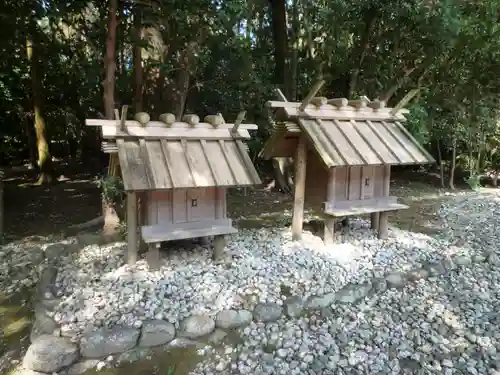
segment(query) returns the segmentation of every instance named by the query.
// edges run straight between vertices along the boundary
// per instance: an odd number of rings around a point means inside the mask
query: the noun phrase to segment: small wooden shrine
[[[402,124],[408,111],[400,108],[386,108],[384,102],[363,97],[357,100],[348,100],[344,98],[330,99],[315,96],[323,82],[318,82],[303,102],[290,102],[278,91],[281,101],[271,101],[267,103],[274,123],[274,131],[260,154],[263,158],[284,157],[295,157],[295,193],[292,226],[292,235],[294,239],[301,239],[304,201],[312,205],[322,204],[322,213],[325,219],[324,240],[325,244],[331,243],[335,237],[335,219],[354,215],[371,214],[371,227],[378,231],[379,238],[386,238],[388,233],[388,212],[409,207],[397,202],[397,198],[389,194],[390,180],[390,169],[392,165],[403,165],[433,163],[434,159],[410,134]]]
[[[134,120],[126,120],[126,111],[120,120],[87,119],[86,124],[90,126],[102,126],[103,150],[109,153],[117,153],[127,200],[128,257],[131,264],[137,260],[137,201],[139,197],[143,212],[139,213],[140,233],[144,242],[149,245],[148,262],[152,268],[158,268],[160,244],[165,241],[211,236],[215,236],[215,258],[220,257],[225,244],[224,235],[237,232],[227,215],[226,202],[226,191],[228,187],[253,185],[261,183],[243,141],[250,138],[249,130],[258,129],[256,124],[242,124],[245,113],[240,113],[234,124],[227,124],[220,115],[206,116],[202,123],[197,115],[186,115],[178,122],[173,114],[162,114],[157,121],[150,121],[150,116],[143,112],[136,114]]]

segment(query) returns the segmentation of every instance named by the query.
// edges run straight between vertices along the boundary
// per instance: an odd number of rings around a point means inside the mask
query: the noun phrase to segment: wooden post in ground
[[[381,239],[386,239],[388,236],[388,211],[382,211],[379,216],[379,220],[378,237]],[[390,166],[384,166],[384,173],[383,196],[387,198],[390,194]]]
[[[227,256],[226,255],[224,249],[227,243],[226,239],[224,235],[217,235],[214,239],[213,245],[214,247],[213,260],[218,263],[229,262],[232,260]]]
[[[138,211],[138,225],[139,227],[147,225],[148,218],[147,220],[148,209],[147,205],[148,199],[148,192],[143,192],[137,195],[138,201],[137,205]],[[148,250],[148,245],[144,241],[144,240],[140,234],[139,243],[139,249],[141,252]]]
[[[127,263],[132,264],[136,263],[137,259],[137,203],[136,192],[127,192],[127,203],[126,201],[127,209],[127,240],[128,244]]]
[[[371,229],[374,230],[378,230],[379,226],[379,212],[373,212],[375,213],[371,213]]]
[[[149,250],[146,257],[147,259],[148,265],[151,271],[155,271],[159,269],[160,267],[160,253],[159,248],[160,250],[161,243],[156,243],[152,244],[149,244]]]
[[[335,217],[331,216],[327,216],[329,217],[325,220],[324,227],[324,244],[329,245],[333,243],[335,239]],[[326,197],[326,201],[329,203],[335,203],[335,188],[336,168],[330,168],[329,170]]]
[[[307,154],[307,144],[304,134],[299,139],[295,160],[295,182],[294,201],[292,223],[292,240],[301,240],[302,234],[304,211],[305,189],[306,174]]]

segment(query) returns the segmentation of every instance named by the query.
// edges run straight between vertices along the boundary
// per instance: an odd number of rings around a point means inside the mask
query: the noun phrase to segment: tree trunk
[[[287,160],[288,158],[281,157],[279,158],[273,158],[272,162],[274,175],[275,179],[275,188],[287,194],[292,192],[291,185],[288,180],[288,176],[290,176],[290,171],[291,163]]]
[[[297,91],[298,87],[297,83],[298,71],[298,64],[299,42],[299,34],[300,24],[299,17],[298,0],[293,0],[293,5],[292,22],[293,44],[290,65],[290,95],[289,99],[293,101],[297,100]]]
[[[456,148],[457,148],[456,144],[456,140],[454,138],[453,143],[452,154],[452,158],[450,170],[449,181],[449,186],[451,190],[455,189],[454,182],[454,177],[456,165]]]
[[[29,160],[30,168],[36,169],[38,168],[37,157],[37,149],[36,134],[34,134],[34,129],[28,121],[24,113],[21,117],[25,135],[26,136],[29,154]]]
[[[108,28],[106,46],[106,50],[104,62],[105,78],[103,84],[103,93],[105,116],[108,120],[114,119],[115,95],[116,52],[116,37],[118,21],[117,16],[117,0],[109,0]],[[104,198],[102,206],[103,210],[104,222],[103,234],[110,237],[116,235],[119,230],[119,225],[120,220],[112,202],[106,202]],[[116,153],[110,155],[110,164],[116,167],[109,170],[109,174],[114,177],[118,175],[118,157]]]
[[[437,147],[438,159],[440,171],[440,180],[441,186],[444,190],[445,187],[444,174],[444,163],[442,159],[442,154],[441,149],[440,142],[438,139],[437,143]]]
[[[275,82],[284,92],[288,98],[288,85],[285,84],[286,68],[287,44],[286,6],[284,0],[269,0],[271,7],[272,25],[274,45],[274,51],[275,65],[274,76]]]
[[[31,63],[32,99],[33,97],[34,119],[34,124],[36,135],[36,139],[38,154],[38,165],[40,170],[40,174],[38,179],[37,184],[50,183],[53,179],[53,165],[49,149],[49,144],[46,129],[45,120],[43,116],[43,97],[41,83],[42,78],[39,65],[39,58],[38,51],[39,47],[35,41],[35,35],[31,35],[33,39],[27,39],[27,56]]]
[[[109,0],[108,32],[107,35],[105,60],[104,61],[105,79],[103,83],[104,103],[105,116],[108,120],[112,120],[114,117],[114,110],[115,102],[114,98],[115,90],[116,55],[116,36],[118,20],[117,19],[117,0]]]
[[[494,170],[492,173],[492,186],[496,188],[497,186],[498,188],[498,178],[499,172],[498,170]]]
[[[135,81],[135,94],[134,99],[135,113],[143,111],[143,74],[142,57],[141,34],[141,16],[139,10],[136,9],[134,16],[134,28],[133,30],[135,37],[133,49],[133,66]]]
[[[392,85],[379,99],[387,103],[405,83],[409,77],[413,72],[416,68],[412,68],[405,70],[404,75],[396,79]]]
[[[190,79],[189,66],[192,60],[193,55],[192,50],[193,46],[188,46],[186,50],[182,54],[180,60],[180,68],[178,72],[176,90],[177,95],[175,97],[174,113],[176,117],[177,121],[180,121],[184,113],[185,109],[186,102],[189,89],[189,83]]]

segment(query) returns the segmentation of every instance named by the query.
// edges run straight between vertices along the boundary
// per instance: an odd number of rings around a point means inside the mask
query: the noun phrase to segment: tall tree
[[[43,112],[43,103],[42,80],[39,57],[39,40],[36,28],[36,23],[32,21],[31,28],[31,35],[27,38],[26,49],[27,57],[31,64],[32,101],[33,102],[34,122],[38,154],[38,165],[40,169],[40,173],[37,184],[50,183],[53,179],[53,166],[52,159],[50,154],[48,138],[46,128],[46,124]]]
[[[106,43],[106,49],[104,61],[104,66],[105,76],[103,84],[103,94],[105,115],[107,119],[114,119],[115,97],[115,83],[116,61],[116,39],[118,22],[117,15],[118,0],[109,0],[108,9],[109,9],[108,20],[108,27]]]
[[[109,0],[108,9],[108,26],[106,44],[106,49],[104,63],[105,78],[103,84],[103,94],[105,114],[106,118],[112,120],[114,116],[115,102],[115,83],[116,61],[116,39],[118,23],[117,15],[118,7],[118,0]],[[119,229],[119,224],[120,220],[116,210],[116,202],[106,201],[107,197],[103,197],[104,235],[109,236],[116,234]],[[113,179],[119,177],[119,165],[117,153],[111,153],[108,172],[109,177]]]
[[[274,76],[275,82],[288,98],[289,92],[288,86],[286,83],[286,62],[288,47],[286,13],[286,7],[285,0],[269,0],[270,4],[272,20],[272,28],[274,44]]]

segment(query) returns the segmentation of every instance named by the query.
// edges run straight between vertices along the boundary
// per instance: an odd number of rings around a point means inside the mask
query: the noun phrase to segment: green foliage
[[[116,204],[120,205],[123,201],[124,191],[123,182],[121,178],[115,176],[108,175],[99,178],[95,181],[101,190],[101,194],[104,201],[111,204]]]
[[[471,174],[466,180],[467,185],[472,189],[474,190],[480,187],[480,183],[481,177],[479,174]]]
[[[117,39],[116,103],[133,105],[136,87],[133,59],[133,47],[142,48],[143,108],[154,115],[175,110],[182,90],[181,73],[188,72],[185,112],[203,115],[221,112],[228,122],[233,120],[241,109],[247,109],[247,120],[259,124],[259,130],[249,143],[252,157],[256,156],[270,132],[263,103],[274,98],[274,49],[285,47],[287,88],[299,98],[304,96],[320,71],[328,81],[320,95],[336,97],[364,95],[386,99],[392,106],[411,89],[420,88],[420,95],[412,100],[406,126],[422,145],[441,144],[444,159],[450,161],[453,144],[457,145],[457,158],[464,161],[463,166],[476,174],[500,166],[497,127],[500,81],[492,78],[500,74],[500,24],[498,20],[498,1],[486,0],[467,2],[452,0],[370,1],[320,0],[312,2],[285,1],[287,42],[285,46],[274,46],[270,1],[246,1],[158,0],[152,1],[119,1]],[[5,161],[28,156],[28,139],[33,122],[30,74],[25,48],[27,35],[37,36],[41,43],[40,53],[45,120],[52,147],[61,147],[63,155],[75,145],[79,155],[89,154],[90,145],[99,144],[97,131],[84,126],[84,119],[103,113],[102,80],[104,73],[103,54],[106,48],[107,8],[102,1],[20,0],[4,2],[0,5],[0,13],[4,26],[0,81],[0,114],[1,136],[0,153]],[[115,199],[122,193],[106,186],[114,184],[108,181],[101,183],[108,199]],[[136,27],[141,31],[141,38],[134,32]]]
[[[427,111],[425,107],[419,103],[415,103],[408,108],[410,111],[405,126],[408,130],[416,139],[420,144],[424,145],[428,143],[430,139],[429,124],[429,116]]]

